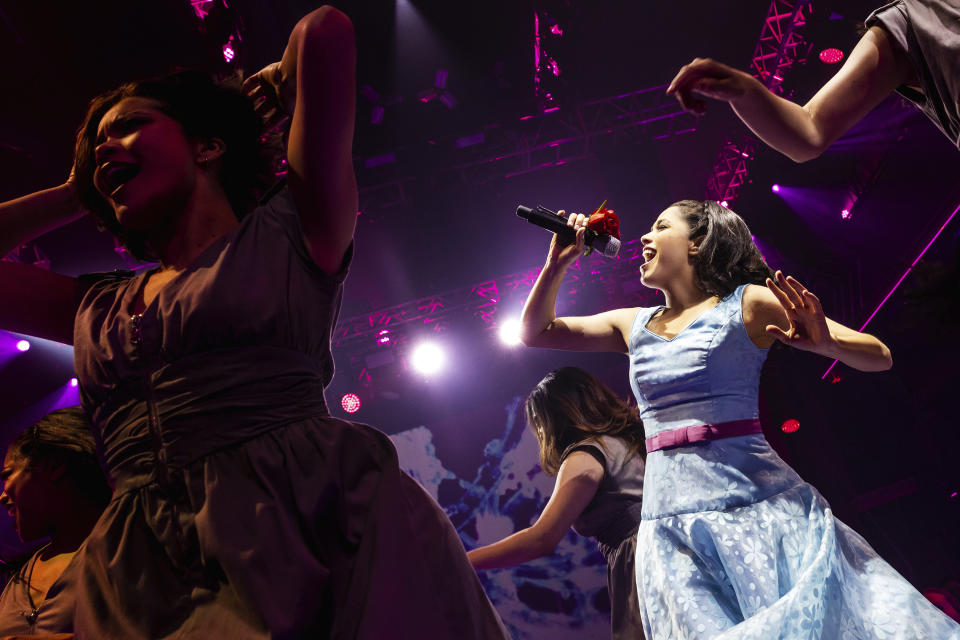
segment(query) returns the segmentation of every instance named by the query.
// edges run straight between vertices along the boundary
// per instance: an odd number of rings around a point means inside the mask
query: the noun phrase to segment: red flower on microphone
[[[619,220],[613,210],[604,208],[605,203],[590,215],[586,227],[598,233],[606,233],[620,240]]]

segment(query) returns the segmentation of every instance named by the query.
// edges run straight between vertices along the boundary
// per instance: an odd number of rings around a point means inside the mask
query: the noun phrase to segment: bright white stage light
[[[521,344],[520,333],[521,326],[519,319],[511,319],[501,323],[499,330],[499,336],[502,343],[509,346],[515,346]]]
[[[442,349],[438,345],[431,343],[422,343],[413,349],[411,356],[411,365],[418,372],[429,375],[440,371],[445,363],[445,355]]]

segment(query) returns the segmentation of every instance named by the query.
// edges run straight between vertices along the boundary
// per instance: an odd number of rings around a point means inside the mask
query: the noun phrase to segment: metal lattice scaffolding
[[[371,157],[354,159],[360,183],[361,212],[405,203],[418,174],[429,180],[431,189],[451,186],[484,184],[595,157],[601,140],[606,144],[633,144],[641,140],[665,138],[695,131],[696,118],[682,110],[676,102],[664,95],[665,84],[591,101],[572,107],[552,107],[507,123],[495,123],[455,136],[434,140],[422,146],[398,149]]]
[[[812,6],[811,0],[772,0],[765,19],[750,65],[751,73],[766,87],[778,95],[783,93],[783,82],[786,72],[796,65],[805,62],[812,46],[805,39],[799,29],[806,25]],[[740,134],[726,138],[716,159],[713,171],[707,183],[706,198],[730,204],[738,197],[741,186],[747,182],[748,168],[760,141],[748,134]]]

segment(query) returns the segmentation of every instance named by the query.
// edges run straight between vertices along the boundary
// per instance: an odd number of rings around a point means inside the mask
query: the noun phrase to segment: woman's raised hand
[[[781,271],[777,271],[775,275],[776,281],[769,278],[766,281],[767,288],[773,293],[784,310],[789,325],[786,330],[776,325],[767,325],[766,331],[782,342],[796,348],[816,352],[827,352],[833,341],[821,304],[817,296],[805,288],[801,283],[791,276],[785,277]]]
[[[257,114],[263,119],[267,128],[278,126],[284,121],[292,116],[294,107],[296,103],[296,83],[294,78],[285,78],[280,62],[274,62],[246,78],[243,83],[241,90],[253,103]]]
[[[707,58],[696,58],[680,69],[665,92],[674,96],[685,110],[701,115],[705,114],[706,106],[704,101],[694,97],[694,93],[714,99],[731,102],[743,96],[758,83],[756,79],[744,72]]]
[[[565,244],[560,241],[558,235],[554,234],[550,244],[548,262],[564,269],[570,266],[584,253],[586,224],[588,218],[583,214],[571,214],[567,219],[567,226],[576,228],[576,242]],[[557,215],[564,215],[566,211],[560,210]]]

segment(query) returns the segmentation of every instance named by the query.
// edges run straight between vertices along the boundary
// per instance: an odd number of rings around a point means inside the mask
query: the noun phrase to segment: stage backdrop
[[[486,443],[483,461],[472,477],[459,477],[438,458],[429,426],[420,426],[391,435],[397,449],[401,467],[419,482],[444,507],[468,549],[495,541],[532,524],[540,513],[552,492],[555,480],[539,469],[537,439],[526,426],[521,397],[516,397],[503,407],[504,426],[502,436]],[[606,564],[594,541],[570,532],[551,555],[515,568],[479,572],[481,582],[516,640],[552,639],[550,640],[609,638],[609,602],[606,585]]]

